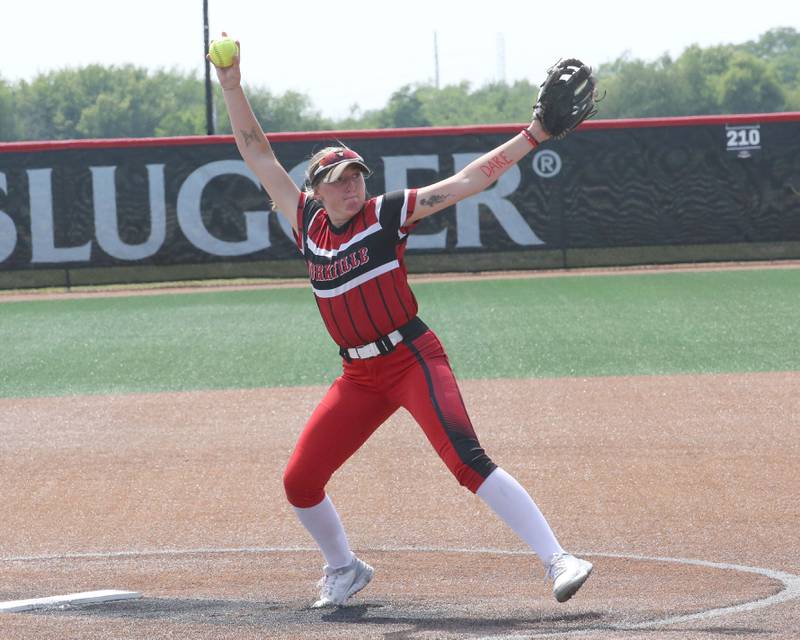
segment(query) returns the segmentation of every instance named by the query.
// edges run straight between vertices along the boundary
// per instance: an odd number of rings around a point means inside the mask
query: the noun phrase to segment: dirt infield
[[[571,637],[610,638],[797,638],[800,632],[797,471],[800,458],[800,372],[763,374],[463,382],[464,397],[487,452],[529,488],[566,548],[588,555],[597,571],[576,598],[561,606],[551,597],[538,562],[480,501],[456,484],[405,412],[392,417],[328,486],[358,552],[376,567],[376,579],[349,607],[321,612],[309,609],[322,562],[282,495],[281,472],[303,422],[325,390],[320,387],[160,394],[0,400],[0,466],[2,470],[3,516],[0,520],[0,601],[109,588],[142,591],[142,600],[0,616],[0,639],[139,638],[390,638],[394,639]]]

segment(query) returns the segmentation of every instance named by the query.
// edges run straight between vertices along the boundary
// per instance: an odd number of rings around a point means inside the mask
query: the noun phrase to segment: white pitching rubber
[[[110,590],[92,591],[31,599],[0,602],[0,613],[32,611],[36,609],[51,608],[69,605],[111,602],[142,598],[142,593],[132,591]]]

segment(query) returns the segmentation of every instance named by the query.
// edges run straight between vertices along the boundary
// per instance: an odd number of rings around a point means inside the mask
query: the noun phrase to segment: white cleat
[[[360,560],[354,554],[352,563],[345,567],[334,570],[327,566],[324,567],[324,575],[317,585],[320,589],[319,599],[313,604],[312,608],[332,607],[341,605],[349,598],[365,587],[373,577],[374,570],[371,566]]]
[[[578,558],[568,553],[553,554],[545,575],[553,580],[553,594],[558,602],[565,602],[573,596],[588,578],[594,566],[589,562]]]

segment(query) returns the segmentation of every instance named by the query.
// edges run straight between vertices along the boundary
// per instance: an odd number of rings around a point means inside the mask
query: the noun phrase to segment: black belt
[[[428,329],[427,325],[419,318],[415,317],[406,324],[373,342],[368,344],[350,348],[340,347],[340,355],[348,361],[356,359],[366,359],[387,354],[394,350],[397,345],[406,340],[413,340],[424,334]]]

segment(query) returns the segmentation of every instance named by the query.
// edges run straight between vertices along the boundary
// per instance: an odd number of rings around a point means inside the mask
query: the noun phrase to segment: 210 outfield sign
[[[153,162],[137,168],[146,170],[146,181],[119,180],[118,166],[88,166],[89,184],[82,189],[91,193],[89,220],[85,211],[78,217],[70,209],[71,203],[54,197],[53,183],[58,177],[59,168],[33,168],[13,173],[16,183],[0,170],[0,207],[4,196],[16,193],[17,212],[0,208],[0,263],[9,260],[19,248],[20,236],[29,240],[29,264],[91,263],[98,249],[116,261],[134,262],[150,259],[164,249],[169,229],[176,226],[193,248],[210,256],[222,258],[249,255],[272,248],[274,244],[293,244],[291,227],[284,217],[271,210],[260,182],[241,160],[211,161],[194,169],[182,181],[174,194],[168,194],[165,176],[167,165]],[[516,193],[523,179],[519,166],[511,167],[490,189],[455,205],[455,249],[484,249],[479,222],[481,211],[489,211],[514,245],[529,247],[544,244],[509,197]],[[263,209],[245,210],[234,200],[228,200],[225,215],[237,219],[242,231],[238,239],[221,237],[209,227],[203,204],[210,191],[224,189],[218,180],[228,180],[233,177],[247,181],[246,190],[259,190]],[[439,155],[383,156],[383,175],[386,192],[408,187],[408,171],[428,171],[434,180],[439,178]],[[445,249],[448,245],[449,227],[430,233],[416,232],[409,237],[408,249]],[[456,172],[481,154],[477,153],[454,153],[451,158]],[[128,212],[120,214],[119,200],[139,202],[132,231]],[[298,184],[302,183],[305,163],[300,163],[289,172]],[[29,225],[25,225],[19,209],[29,210]],[[80,233],[67,231],[79,218]],[[72,244],[64,243],[64,236],[72,236]],[[174,223],[167,212],[174,206]],[[84,236],[79,243],[74,240],[81,232]],[[19,202],[25,190],[27,202]]]

